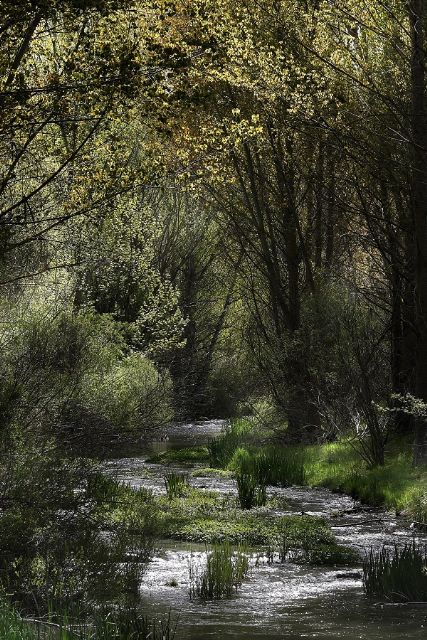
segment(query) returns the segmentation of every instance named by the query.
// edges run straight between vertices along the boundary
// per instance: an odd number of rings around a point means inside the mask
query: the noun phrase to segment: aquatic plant
[[[190,599],[198,598],[204,600],[209,600],[227,598],[233,595],[238,589],[247,575],[249,567],[249,563],[247,555],[239,548],[233,549],[228,542],[226,542],[215,547],[212,551],[207,554],[206,562],[206,566],[202,573],[199,573],[197,565],[190,561],[189,571],[190,583]]]
[[[279,486],[304,485],[306,481],[305,470],[305,457],[302,449],[297,448],[277,447],[265,447],[260,450],[254,455],[253,466],[260,483]]]
[[[147,638],[151,640],[174,640],[178,620],[174,620],[171,613],[159,619],[146,616],[138,609],[134,607],[110,608],[101,607],[89,615],[84,615],[81,611],[75,610],[73,617],[68,611],[56,612],[50,611],[48,616],[39,619],[30,617],[21,619],[17,613],[5,603],[0,602],[0,637],[4,640],[67,640],[141,640]]]
[[[236,475],[238,494],[239,501],[242,509],[250,509],[256,506],[265,506],[267,498],[265,485],[259,483],[256,475],[252,473],[239,472]]]
[[[172,473],[165,474],[164,479],[167,496],[169,500],[181,497],[185,492],[185,490],[189,485],[189,480],[186,474],[172,472]]]
[[[420,601],[427,602],[427,550],[419,547],[414,542],[403,547],[396,546],[392,549],[384,547],[380,550],[371,550],[363,562],[363,583],[365,591],[368,596],[380,598],[396,602],[413,601]]]

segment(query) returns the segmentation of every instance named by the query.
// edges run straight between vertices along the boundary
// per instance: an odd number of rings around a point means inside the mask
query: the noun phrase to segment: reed
[[[177,473],[172,472],[165,474],[164,479],[167,497],[170,500],[184,496],[186,490],[189,486],[189,479],[187,474]]]
[[[151,618],[145,615],[136,608],[106,609],[102,607],[83,619],[77,610],[74,618],[67,613],[50,613],[47,619],[37,619],[27,618],[22,620],[11,610],[0,609],[0,636],[2,640],[140,640],[146,639],[155,640],[174,640],[178,621],[173,620],[171,613],[161,619]]]
[[[190,562],[190,599],[213,600],[231,597],[238,589],[247,575],[249,568],[249,563],[247,555],[239,548],[235,550],[226,542],[221,545],[216,546],[213,550],[207,554],[206,566],[202,573],[199,573],[198,568],[193,562]]]
[[[265,484],[260,484],[255,474],[241,471],[236,474],[236,478],[239,502],[242,509],[250,509],[257,506],[265,506],[267,497]]]
[[[392,549],[384,547],[378,551],[372,550],[366,557],[363,564],[363,582],[365,591],[368,596],[380,598],[395,602],[415,601],[420,602],[427,602],[427,550],[417,546],[415,542],[400,548],[396,546]]]

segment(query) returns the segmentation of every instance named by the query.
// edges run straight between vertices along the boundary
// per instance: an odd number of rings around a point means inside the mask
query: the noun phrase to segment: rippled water
[[[358,638],[374,640],[398,639],[427,640],[427,607],[405,606],[383,606],[365,599],[358,568],[325,568],[301,566],[290,563],[270,564],[253,556],[249,578],[235,597],[226,601],[203,603],[189,600],[189,562],[203,562],[206,554],[205,546],[166,541],[161,543],[143,579],[140,591],[146,608],[156,614],[170,611],[179,616],[177,639],[200,640],[206,638],[243,640],[258,639],[269,640],[311,638],[352,640]],[[268,492],[286,498],[287,510],[278,513],[302,512],[322,516],[328,519],[339,542],[355,547],[362,554],[372,547],[380,547],[384,544],[404,543],[413,539],[413,533],[405,522],[384,511],[364,507],[349,497],[334,494],[326,490],[297,487],[282,489],[271,487]],[[158,439],[145,454],[108,461],[106,470],[135,487],[145,486],[157,493],[164,493],[163,466],[144,462],[152,452],[172,447],[201,444],[218,434],[222,426],[222,421],[208,421],[203,423],[177,426],[168,435],[170,440]],[[227,494],[236,492],[235,481],[207,477],[190,480],[194,486]],[[427,538],[418,537],[419,541],[427,542]]]

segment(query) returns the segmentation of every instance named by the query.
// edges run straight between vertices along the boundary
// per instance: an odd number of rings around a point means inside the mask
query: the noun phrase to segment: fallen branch
[[[341,524],[331,524],[331,528],[333,528],[344,527],[342,528],[349,527],[358,526],[375,523],[379,523],[383,522],[383,519],[370,519],[372,520],[368,520],[360,522],[356,522]]]

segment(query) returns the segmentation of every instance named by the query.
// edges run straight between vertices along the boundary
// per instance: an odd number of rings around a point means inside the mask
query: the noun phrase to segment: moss
[[[196,447],[176,449],[171,449],[160,453],[147,460],[148,463],[164,464],[180,463],[185,464],[191,464],[205,462],[209,461],[209,452],[207,447],[203,446],[196,446]]]

